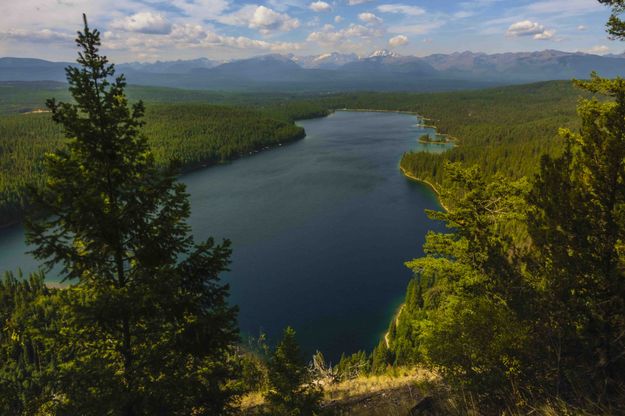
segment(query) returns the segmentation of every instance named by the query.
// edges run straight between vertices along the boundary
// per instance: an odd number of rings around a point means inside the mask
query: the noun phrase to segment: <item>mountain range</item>
[[[311,56],[265,55],[228,62],[222,62],[203,58],[191,60],[159,61],[152,63],[131,62],[117,65],[118,70],[126,75],[129,83],[195,89],[224,90],[282,90],[305,91],[372,90],[436,91],[572,78],[587,78],[593,70],[606,77],[625,76],[625,54],[601,56],[579,52],[575,53],[552,50],[533,52],[490,54],[469,52],[431,55],[424,57],[404,56],[385,50],[381,50],[364,57],[351,54],[331,53]],[[65,62],[53,62],[37,59],[0,57],[0,81],[65,81],[64,67],[72,64]]]

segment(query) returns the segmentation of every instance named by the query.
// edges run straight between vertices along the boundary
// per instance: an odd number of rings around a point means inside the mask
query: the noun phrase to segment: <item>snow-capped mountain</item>
[[[326,53],[319,55],[305,56],[293,57],[292,60],[304,68],[331,69],[335,69],[350,62],[358,60],[358,56],[355,54],[344,54],[336,52]]]
[[[398,58],[402,56],[397,53],[386,49],[380,49],[382,50],[377,50],[371,53],[368,57],[369,58],[387,57]]]

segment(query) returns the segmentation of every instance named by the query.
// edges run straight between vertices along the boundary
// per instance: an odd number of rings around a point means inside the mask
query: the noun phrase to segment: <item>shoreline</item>
[[[175,161],[170,161],[166,164],[164,164],[160,167],[165,170],[172,166],[172,162],[174,163],[174,168],[177,172],[176,176],[179,177],[196,172],[200,170],[226,165],[248,157],[251,157],[259,153],[272,150],[295,143],[306,138],[306,133],[303,129],[302,133],[279,142],[264,145],[247,152],[242,152],[237,154],[231,158],[226,160],[214,160],[209,159],[188,164],[189,165],[176,165]],[[0,223],[0,233],[4,230],[23,224],[23,219],[25,214],[25,210],[19,218],[11,220],[6,223]],[[327,117],[323,115],[321,118]]]
[[[439,191],[434,184],[429,181],[425,179],[418,178],[411,174],[407,172],[404,168],[400,166],[400,170],[403,176],[411,180],[425,185],[431,189],[435,194],[437,198],[437,201],[442,208],[447,212],[449,212],[448,208],[443,202]],[[405,302],[403,302],[393,316],[391,321],[395,326],[395,327],[399,326],[400,318],[402,313],[405,306]],[[387,349],[390,349],[390,327],[385,333],[383,338]]]
[[[428,180],[416,177],[408,172],[401,166],[399,168],[401,172],[405,177],[409,179],[426,185],[435,193],[437,197],[437,201],[442,208],[447,212],[449,212],[449,208],[446,206],[442,200],[440,192],[435,185]]]
[[[355,108],[343,108],[339,109],[336,109],[332,111],[355,112],[370,112],[391,113],[395,113],[413,115],[418,116],[422,120],[426,120],[431,121],[431,119],[426,118],[422,116],[418,113],[413,111],[401,110],[389,110],[377,109]]]
[[[396,329],[399,325],[401,315],[405,306],[405,301],[404,304],[403,302],[395,313],[392,320],[392,325],[395,325]],[[387,349],[390,349],[390,343],[389,339],[390,335],[390,327],[385,334],[384,337],[385,342]]]
[[[355,108],[342,108],[329,111],[334,112],[340,111],[343,112],[369,112],[392,113],[412,115],[418,118],[420,122],[415,125],[416,127],[423,128],[429,128],[438,130],[437,126],[432,124],[422,123],[425,121],[433,121],[433,119],[422,116],[421,114],[413,111],[401,110],[387,110],[377,109]],[[436,131],[436,134],[445,138],[445,142],[419,142],[423,144],[453,144],[454,146],[458,146],[459,140],[458,138],[449,134]]]

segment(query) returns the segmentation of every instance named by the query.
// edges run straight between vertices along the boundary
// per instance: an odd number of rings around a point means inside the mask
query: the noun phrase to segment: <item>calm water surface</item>
[[[421,145],[416,140],[427,130],[416,127],[417,119],[411,115],[390,113],[338,112],[326,118],[299,122],[307,131],[307,137],[299,142],[236,161],[228,165],[194,172],[183,177],[191,197],[192,213],[190,222],[197,241],[211,236],[231,239],[234,248],[231,270],[224,278],[231,284],[232,302],[240,306],[239,324],[244,333],[256,335],[262,330],[274,339],[287,324],[294,327],[306,352],[322,351],[335,362],[340,354],[374,347],[385,330],[395,310],[402,300],[411,273],[403,266],[404,262],[422,254],[421,248],[426,231],[442,227],[426,218],[424,209],[440,209],[438,203],[430,190],[403,177],[397,168],[402,152],[412,149],[442,150],[441,145]],[[22,228],[16,227],[0,232],[0,270],[34,271],[38,264],[25,253]]]

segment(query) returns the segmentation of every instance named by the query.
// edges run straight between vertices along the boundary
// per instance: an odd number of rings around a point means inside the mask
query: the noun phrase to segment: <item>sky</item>
[[[611,11],[594,0],[257,0],[0,0],[0,56],[33,57],[57,61],[75,60],[76,49],[73,41],[82,24],[81,14],[86,12],[91,26],[99,29],[102,34],[102,50],[115,62],[191,59],[203,57],[216,60],[228,60],[270,53],[312,55],[332,52],[353,53],[364,56],[374,50],[388,49],[403,55],[425,56],[434,53],[448,53],[466,51],[494,53],[552,49],[603,54],[624,52],[625,44],[608,39],[604,25]]]

